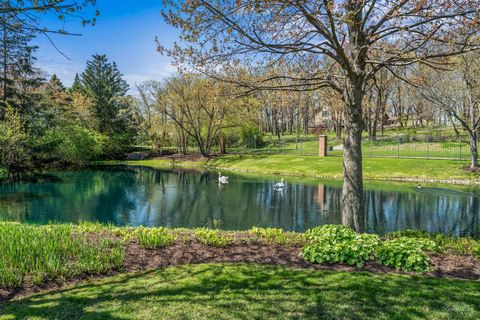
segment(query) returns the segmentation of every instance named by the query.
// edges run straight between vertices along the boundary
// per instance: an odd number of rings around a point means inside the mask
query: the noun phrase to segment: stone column
[[[320,135],[319,138],[319,157],[326,157],[327,155],[327,136],[325,135]]]

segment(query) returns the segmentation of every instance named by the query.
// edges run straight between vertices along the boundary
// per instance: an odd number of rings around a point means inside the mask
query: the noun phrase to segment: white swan
[[[219,175],[218,179],[219,183],[223,184],[227,184],[228,182],[228,177],[224,176],[222,176],[220,172],[218,173]]]
[[[285,183],[284,182],[284,177],[283,179],[282,177],[281,182],[275,184],[274,187],[277,189],[282,189],[286,187]]]

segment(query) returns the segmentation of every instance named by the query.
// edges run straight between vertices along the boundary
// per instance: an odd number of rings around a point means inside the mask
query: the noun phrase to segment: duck
[[[224,176],[223,177],[219,171],[218,176],[219,174],[218,179],[219,183],[223,184],[227,184],[228,182],[228,177]]]
[[[284,178],[282,178],[280,182],[277,183],[273,186],[277,189],[282,189],[286,187],[285,183],[284,182]]]

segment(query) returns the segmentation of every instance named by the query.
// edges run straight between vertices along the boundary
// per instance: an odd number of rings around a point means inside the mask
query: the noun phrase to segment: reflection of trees
[[[182,170],[167,171],[145,168],[136,168],[125,170],[115,170],[67,172],[59,173],[62,182],[23,183],[0,185],[0,218],[34,222],[94,220],[119,224],[141,225],[159,225],[175,227],[196,227],[211,224],[214,219],[222,220],[221,227],[227,229],[247,229],[254,225],[274,227],[300,231],[322,224],[341,223],[341,188],[329,184],[311,185],[287,181],[287,188],[282,192],[275,191],[272,180],[261,178],[245,178],[230,174],[230,182],[227,186],[219,188],[217,181],[217,173],[205,172],[189,172]],[[413,188],[409,191],[383,190],[366,189],[365,193],[366,205],[366,231],[381,233],[405,229],[417,229],[480,237],[479,198],[472,194],[439,190],[420,192]]]

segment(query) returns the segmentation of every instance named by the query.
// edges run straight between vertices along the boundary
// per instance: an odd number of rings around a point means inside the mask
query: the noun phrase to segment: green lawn
[[[380,275],[358,272],[354,273],[323,271],[295,270],[277,267],[246,265],[230,265],[207,264],[176,267],[133,274],[125,274],[30,297],[4,304],[0,309],[0,319],[367,319],[480,319],[480,282],[429,278],[418,276]]]
[[[199,167],[206,166],[214,168],[271,174],[310,176],[329,178],[342,178],[343,173],[342,161],[341,157],[330,157],[322,158],[311,156],[267,155],[244,156],[228,155],[204,161],[195,162],[183,161],[175,161],[174,166],[195,166]],[[413,179],[452,180],[478,180],[480,175],[465,172],[460,168],[469,164],[465,162],[448,160],[435,160],[380,158],[367,158],[363,160],[364,176],[367,179]],[[159,168],[172,167],[172,160],[145,160],[143,161],[127,161],[122,163],[133,165],[141,165]]]

